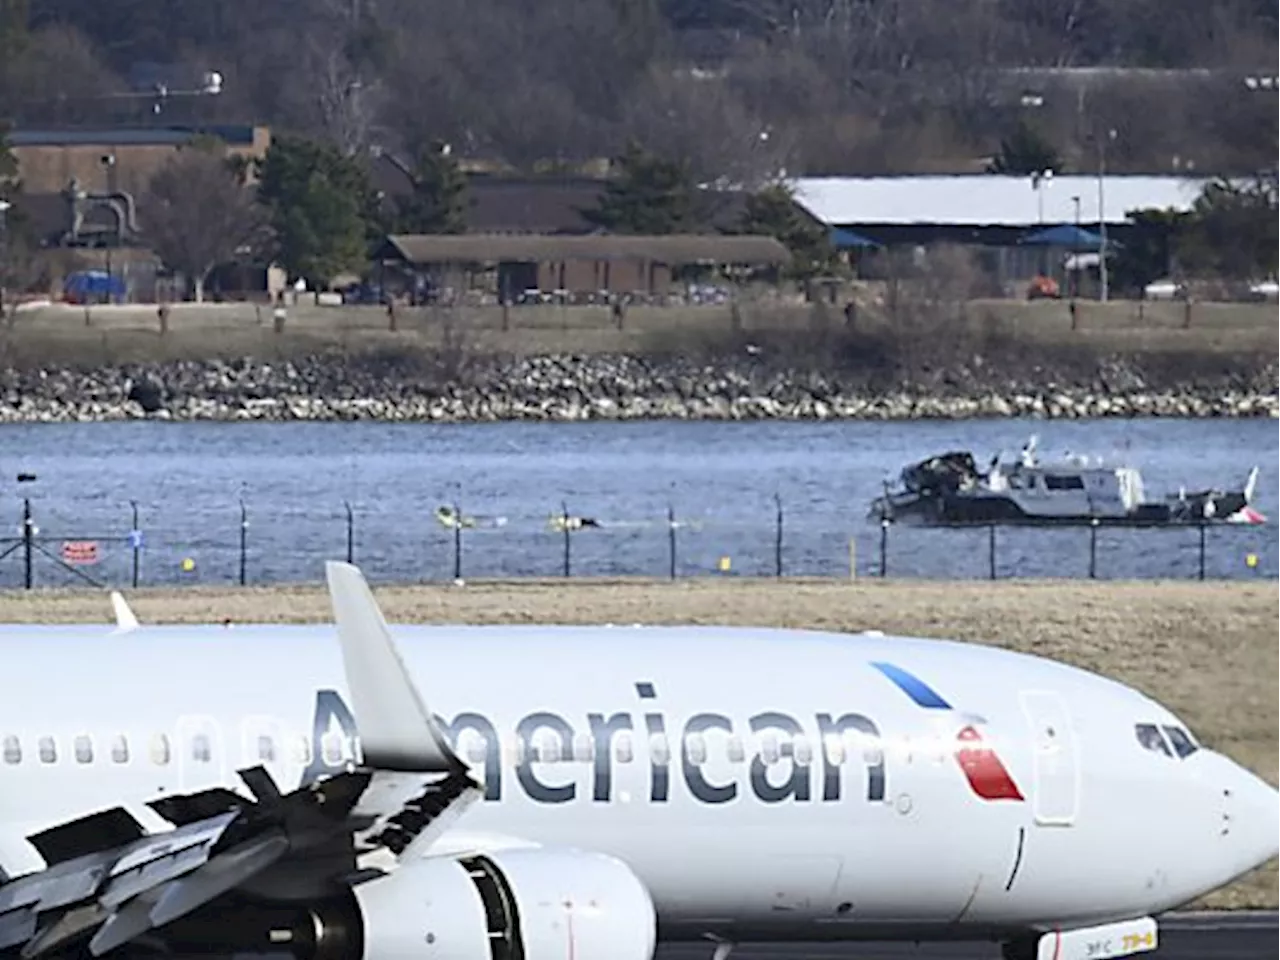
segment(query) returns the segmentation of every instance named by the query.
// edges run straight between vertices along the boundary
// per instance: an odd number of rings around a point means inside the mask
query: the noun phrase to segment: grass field
[[[764,625],[846,631],[873,629],[988,643],[1061,660],[1105,674],[1145,692],[1184,717],[1205,744],[1224,752],[1276,785],[1280,599],[1275,584],[1023,582],[972,583],[795,581],[571,581],[472,582],[464,586],[378,587],[376,592],[389,620],[403,622],[530,623],[686,623]],[[238,589],[139,590],[129,600],[143,622],[262,621],[329,621],[327,594],[320,585]],[[111,611],[105,594],[80,591],[0,592],[0,622],[76,622],[109,620]],[[1275,862],[1205,900],[1207,907],[1277,907],[1277,870]]]
[[[278,359],[331,349],[354,353],[391,348],[404,351],[436,349],[447,340],[478,353],[529,354],[559,352],[643,352],[682,338],[711,339],[733,331],[733,312],[729,306],[630,307],[620,330],[606,307],[517,306],[505,312],[500,307],[398,308],[396,332],[391,332],[386,311],[380,307],[290,306],[283,334],[274,332],[270,307],[251,304],[175,304],[171,310],[168,334],[161,336],[155,306],[53,306],[20,310],[10,326],[0,326],[0,365],[111,364],[126,362],[244,356]],[[1187,354],[1277,354],[1277,307],[1265,304],[1200,304],[1158,303],[1080,301],[1074,328],[1067,302],[994,300],[967,302],[947,324],[965,332],[1005,336],[1017,342],[1045,346],[1070,344],[1105,351]],[[844,324],[840,307],[756,302],[742,304],[738,316],[743,331],[792,331]],[[866,311],[856,321],[863,329],[894,323],[882,314]]]

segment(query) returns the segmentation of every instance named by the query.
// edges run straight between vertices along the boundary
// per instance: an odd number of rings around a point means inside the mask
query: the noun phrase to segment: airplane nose
[[[1238,853],[1244,870],[1253,869],[1280,854],[1280,793],[1269,784],[1243,768],[1235,767],[1234,775],[1224,789],[1225,797],[1224,837]]]

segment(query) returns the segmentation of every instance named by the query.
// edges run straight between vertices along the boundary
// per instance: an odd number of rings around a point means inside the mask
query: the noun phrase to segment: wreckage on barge
[[[867,516],[875,521],[930,526],[975,526],[1008,525],[1053,526],[1093,525],[1146,527],[1215,524],[1261,524],[1266,519],[1251,505],[1259,471],[1255,466],[1239,491],[1206,490],[1189,494],[1184,490],[1160,500],[1147,500],[1141,472],[1132,466],[1110,466],[1080,456],[1041,462],[1036,454],[1036,437],[1032,437],[1015,462],[1002,463],[997,455],[986,472],[980,471],[970,451],[956,451],[934,456],[901,469],[896,487],[886,483],[884,494],[873,501]]]

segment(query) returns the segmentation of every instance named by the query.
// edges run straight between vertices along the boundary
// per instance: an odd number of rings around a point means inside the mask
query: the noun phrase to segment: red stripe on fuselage
[[[991,748],[984,745],[979,731],[974,726],[967,726],[956,735],[960,745],[956,752],[956,757],[965,776],[974,792],[981,798],[987,800],[1024,800],[1023,796],[999,758]]]

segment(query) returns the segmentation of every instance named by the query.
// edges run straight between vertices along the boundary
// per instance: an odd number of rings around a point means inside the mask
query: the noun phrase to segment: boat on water
[[[884,494],[872,501],[867,517],[875,521],[930,526],[1046,525],[1163,526],[1215,524],[1263,524],[1267,519],[1252,506],[1259,471],[1255,465],[1239,491],[1210,489],[1190,493],[1183,489],[1159,499],[1147,499],[1142,473],[1129,465],[1109,465],[1096,458],[1073,456],[1041,461],[1036,452],[1037,438],[1033,436],[1013,462],[1002,462],[1000,454],[994,456],[985,472],[979,469],[971,451],[951,451],[903,467],[895,485],[886,482]]]

